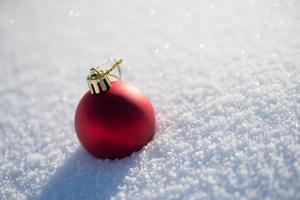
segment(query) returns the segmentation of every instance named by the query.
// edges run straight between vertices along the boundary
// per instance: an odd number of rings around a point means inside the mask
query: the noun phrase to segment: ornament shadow
[[[138,164],[138,153],[122,159],[120,160],[103,160],[95,158],[90,155],[80,146],[71,157],[57,171],[54,175],[44,187],[41,193],[37,199],[41,200],[68,199],[83,199],[87,200],[94,199],[100,199],[102,200],[109,199],[117,194],[119,190],[117,186],[121,185],[124,178],[130,169]]]

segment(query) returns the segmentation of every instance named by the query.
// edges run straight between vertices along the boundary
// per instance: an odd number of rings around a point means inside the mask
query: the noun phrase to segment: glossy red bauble
[[[99,158],[107,158],[111,159],[120,158],[130,155],[131,153],[140,149],[150,141],[155,131],[155,114],[151,103],[147,97],[139,90],[131,85],[118,81],[113,83],[107,92],[99,94],[92,94],[88,91],[79,102],[75,116],[75,128],[79,139],[84,148],[93,155]]]

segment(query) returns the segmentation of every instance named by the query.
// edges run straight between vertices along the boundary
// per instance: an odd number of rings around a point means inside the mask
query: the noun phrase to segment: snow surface
[[[291,0],[201,1],[144,0],[122,1],[77,1],[1,0],[0,5],[0,155],[0,200],[29,199],[184,199],[279,199],[300,200],[300,2]],[[95,159],[84,151],[77,140],[73,124],[74,111],[79,100],[87,89],[85,78],[89,68],[100,63],[110,56],[121,57],[127,64],[123,67],[125,80],[139,87],[150,97],[156,110],[158,127],[155,138],[142,150],[124,159],[115,161]]]

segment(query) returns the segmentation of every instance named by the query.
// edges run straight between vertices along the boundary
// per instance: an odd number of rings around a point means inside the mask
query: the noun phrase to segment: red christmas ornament
[[[110,69],[104,72],[100,70],[93,68],[88,77],[88,82],[91,92],[87,92],[79,102],[75,115],[75,128],[80,142],[87,151],[98,158],[107,158],[111,159],[120,158],[130,155],[131,153],[140,149],[150,141],[155,131],[155,114],[151,103],[147,97],[137,88],[121,81],[110,82],[107,76],[110,75],[116,77],[115,75],[110,74],[113,69],[119,66],[122,61],[113,60],[114,62]]]

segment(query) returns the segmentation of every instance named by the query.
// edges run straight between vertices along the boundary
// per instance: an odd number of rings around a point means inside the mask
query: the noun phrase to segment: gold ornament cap
[[[102,64],[97,66],[96,68],[92,68],[90,69],[90,73],[88,74],[87,79],[88,86],[92,94],[97,94],[104,93],[110,89],[111,83],[109,76],[116,78],[116,79],[121,81],[121,75],[120,64],[124,61],[121,59],[118,60],[114,58],[110,58],[110,59],[106,61]],[[115,68],[119,68],[118,69],[119,76],[115,75],[111,73]],[[109,68],[106,70],[101,70],[101,68]]]

